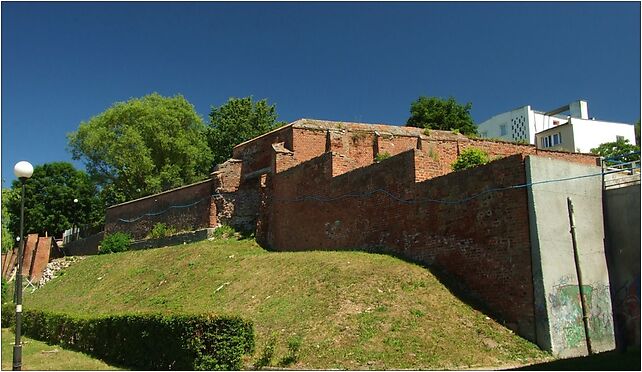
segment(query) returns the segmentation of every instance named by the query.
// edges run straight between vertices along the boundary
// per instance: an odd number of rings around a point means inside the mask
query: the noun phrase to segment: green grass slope
[[[180,246],[89,257],[67,269],[63,275],[24,298],[25,307],[45,309],[69,313],[107,314],[129,312],[162,312],[234,314],[254,321],[257,338],[257,352],[246,361],[248,367],[256,363],[272,338],[276,343],[271,365],[276,366],[288,353],[288,343],[299,339],[301,344],[297,362],[287,365],[291,368],[312,369],[449,369],[514,366],[549,359],[547,354],[455,297],[426,269],[389,256],[356,252],[296,252],[278,253],[265,251],[252,240],[229,239],[203,242]]]
[[[25,337],[22,337],[22,370],[29,370],[33,371],[46,370],[84,370],[88,371],[97,370],[118,370],[119,368],[108,365],[101,361],[81,353],[67,350]],[[3,371],[7,371],[12,370],[13,362],[13,345],[15,338],[15,334],[7,329],[2,329],[2,336],[1,350],[2,360],[1,367]]]

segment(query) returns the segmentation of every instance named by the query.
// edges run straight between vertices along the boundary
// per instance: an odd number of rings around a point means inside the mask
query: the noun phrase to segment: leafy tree
[[[214,164],[218,164],[224,162],[232,156],[232,150],[234,146],[282,126],[285,122],[278,122],[275,105],[269,105],[265,99],[255,102],[252,97],[247,97],[243,98],[230,98],[228,102],[218,107],[213,107],[210,114],[210,122],[208,130],[208,142],[213,155]]]
[[[104,208],[97,191],[96,187],[85,172],[75,169],[72,164],[65,162],[54,162],[36,166],[32,176],[25,184],[25,219],[24,223],[25,233],[37,233],[60,237],[65,230],[70,228],[74,225],[89,225],[93,226],[101,223],[104,215]],[[11,194],[14,195],[7,200],[7,207],[10,214],[9,225],[10,230],[15,236],[19,235],[21,192],[21,184],[20,180],[13,180]],[[74,203],[75,198],[78,202]]]
[[[211,168],[211,154],[205,138],[206,127],[192,105],[183,96],[165,97],[155,93],[143,97],[116,103],[102,113],[79,125],[78,130],[68,135],[69,146],[74,158],[83,160],[90,175],[98,184],[108,204],[113,204],[152,194],[198,181],[206,177]]]
[[[640,146],[640,119],[638,119],[638,120],[634,125],[635,137],[636,145],[639,146]]]
[[[452,165],[452,169],[455,171],[471,168],[488,163],[490,159],[487,153],[483,150],[476,148],[472,147],[463,150]]]
[[[621,140],[614,142],[602,143],[596,148],[591,149],[590,152],[594,154],[599,155],[605,158],[611,158],[619,156],[628,154],[634,152],[640,152],[640,147],[629,143],[628,139]],[[641,159],[640,158],[639,154],[633,154],[635,155],[625,156],[615,161],[620,162],[626,162],[633,161]]]
[[[410,110],[411,116],[407,121],[406,126],[442,130],[457,130],[463,134],[470,135],[477,134],[477,128],[473,122],[470,112],[473,104],[469,102],[464,105],[459,104],[452,96],[447,99],[435,97],[429,97],[421,96],[411,104]]]
[[[10,200],[13,196],[12,190],[7,188],[3,188],[2,191],[2,231],[2,253],[9,251],[16,245],[14,239],[13,235],[9,228],[9,222],[11,218],[8,207],[7,206],[10,202]]]

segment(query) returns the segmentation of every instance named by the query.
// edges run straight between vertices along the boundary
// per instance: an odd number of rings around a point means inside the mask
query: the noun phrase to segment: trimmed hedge
[[[112,364],[143,370],[239,370],[242,366],[242,356],[254,352],[254,336],[252,323],[237,317],[219,317],[208,315],[177,315],[139,314],[110,316],[95,318],[83,318],[35,310],[26,310],[23,314],[23,332],[32,338],[89,354]],[[7,326],[8,321],[13,321],[12,316],[4,316],[8,309],[3,306],[2,317],[3,328]]]

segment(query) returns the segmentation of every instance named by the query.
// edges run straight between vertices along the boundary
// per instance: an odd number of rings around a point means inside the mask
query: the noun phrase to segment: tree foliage
[[[155,93],[143,97],[116,103],[102,113],[79,125],[78,130],[68,135],[69,146],[74,158],[83,160],[90,175],[100,186],[107,204],[113,204],[152,194],[198,181],[206,177],[212,167],[211,154],[205,138],[206,127],[192,105],[183,96],[165,97]]]
[[[2,253],[4,253],[11,250],[15,245],[14,237],[9,228],[10,224],[11,214],[9,213],[8,204],[10,203],[10,199],[14,197],[11,189],[7,188],[2,188],[2,206],[1,204],[2,211],[2,241],[1,245],[2,249]]]
[[[628,139],[624,139],[622,140],[618,140],[614,142],[609,142],[600,144],[597,148],[593,148],[589,151],[594,154],[599,155],[605,158],[611,158],[615,157],[622,156],[621,158],[617,159],[617,162],[626,162],[639,160],[641,155],[637,154],[627,156],[623,156],[637,151],[638,152],[640,151],[640,147],[629,143]]]
[[[265,99],[255,102],[252,97],[246,97],[244,98],[231,98],[224,104],[219,107],[213,107],[210,113],[210,122],[208,130],[208,143],[213,154],[213,158],[215,165],[221,163],[229,159],[232,155],[232,150],[234,146],[282,126],[285,123],[277,121],[276,105],[269,105]]]
[[[634,125],[635,137],[636,145],[639,146],[641,145],[640,140],[640,133],[641,129],[640,127],[641,123],[639,118],[638,120]]]
[[[406,126],[442,130],[458,130],[460,133],[469,135],[473,134],[477,134],[477,128],[474,123],[470,111],[472,107],[472,103],[460,104],[452,97],[445,99],[437,97],[429,97],[421,96],[411,104],[410,110],[411,116],[407,121]]]
[[[487,153],[483,150],[476,148],[472,147],[463,150],[452,165],[452,169],[455,171],[471,168],[488,163],[490,159]]]
[[[35,166],[32,177],[25,182],[25,199],[24,224],[25,234],[32,233],[60,237],[65,230],[70,228],[74,225],[88,225],[93,226],[101,223],[104,216],[104,208],[97,191],[96,187],[85,172],[75,169],[71,164],[62,161]],[[15,179],[12,184],[11,195],[6,202],[9,213],[9,229],[15,236],[19,236],[21,192],[21,181]],[[74,203],[75,198],[78,202]]]

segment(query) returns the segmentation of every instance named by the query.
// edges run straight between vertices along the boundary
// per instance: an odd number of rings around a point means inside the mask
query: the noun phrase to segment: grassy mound
[[[157,312],[196,313],[211,312],[221,315],[238,315],[254,322],[257,339],[257,353],[245,365],[263,364],[308,369],[450,369],[513,366],[549,359],[547,354],[455,297],[427,269],[384,255],[355,252],[319,252],[276,253],[263,250],[254,241],[229,239],[203,242],[188,245],[89,257],[65,270],[63,274],[32,294],[25,294],[24,306],[73,313],[111,314],[126,312]]]

